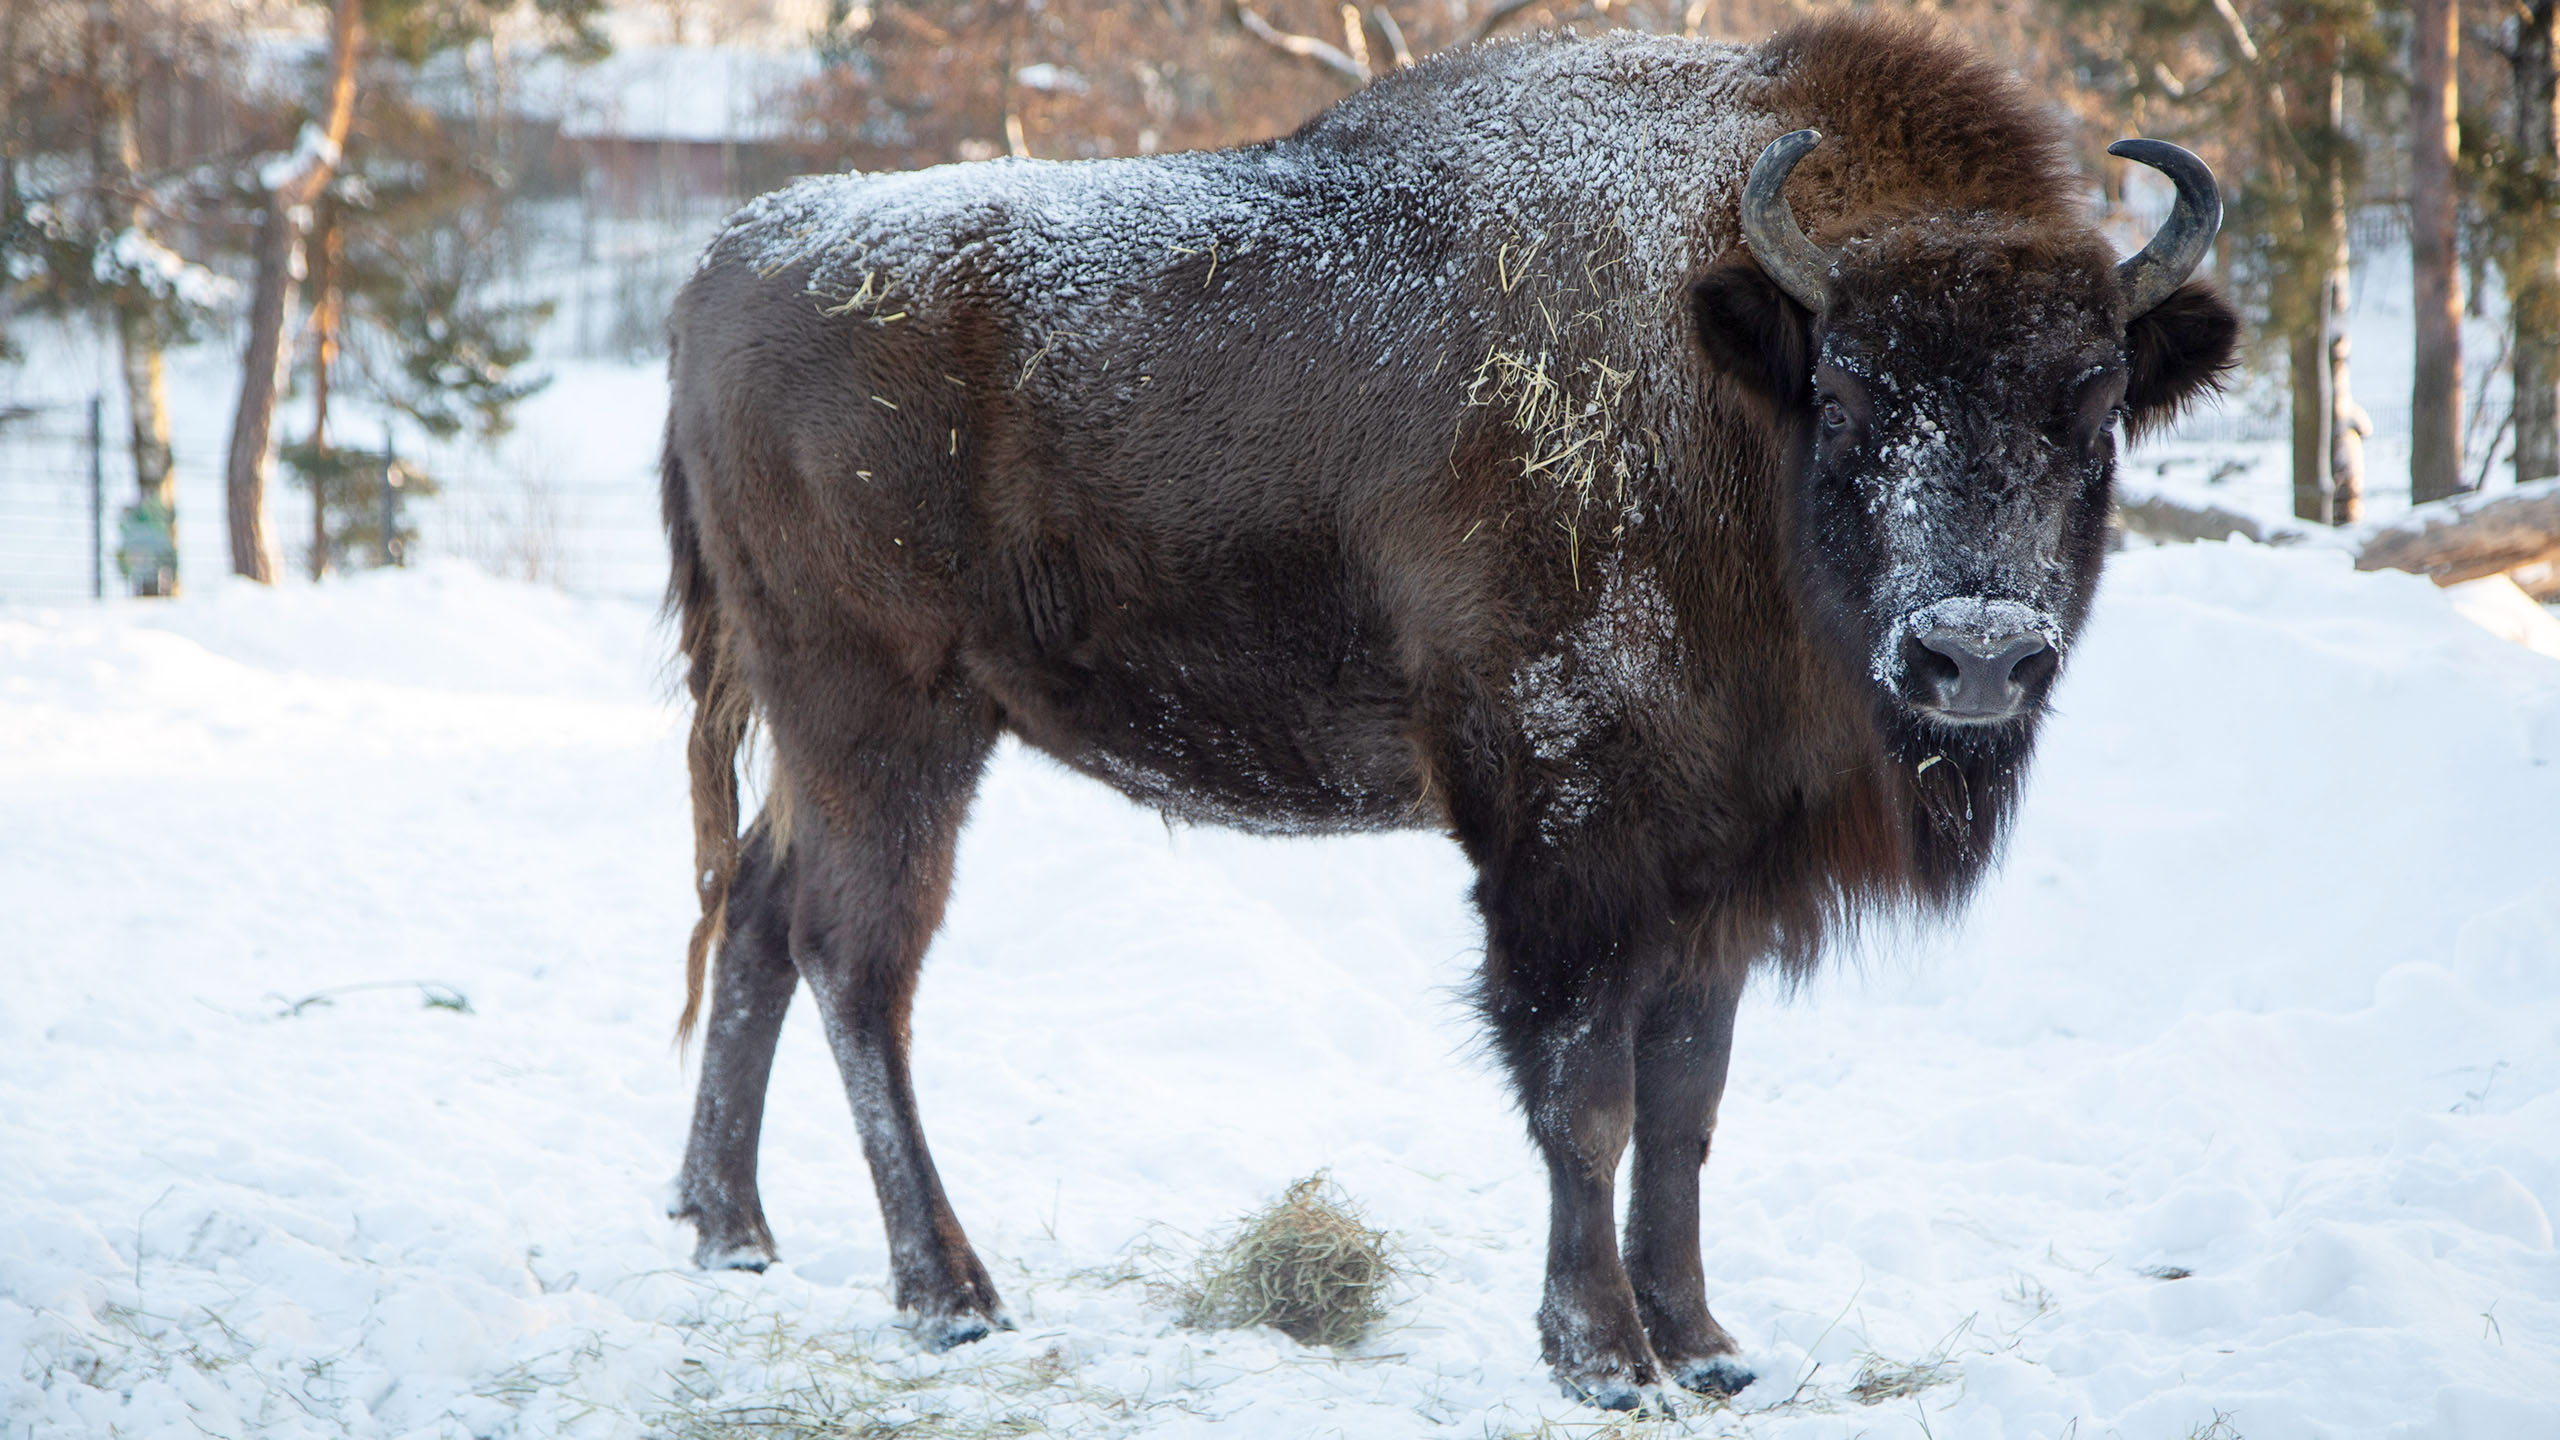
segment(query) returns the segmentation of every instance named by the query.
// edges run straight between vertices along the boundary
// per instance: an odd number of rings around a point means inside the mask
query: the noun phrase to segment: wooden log
[[[2521,567],[2507,573],[2508,577],[2533,599],[2546,604],[2560,602],[2560,560],[2552,560]]]
[[[2235,534],[2257,543],[2269,539],[2260,523],[2245,514],[2210,505],[2194,506],[2156,496],[2120,501],[2116,513],[2116,523],[2123,531],[2162,543],[2178,543],[2225,540]]]
[[[2355,554],[2357,569],[2399,569],[2428,576],[2441,586],[2506,573],[2538,600],[2560,601],[2560,477],[2490,494],[2468,494],[2420,506],[2388,524],[2332,529],[2284,523],[2269,525],[2237,511],[2154,496],[2121,501],[2114,519],[2124,532],[2165,544],[2240,537],[2264,544],[2345,548]]]
[[[2369,527],[2355,542],[2358,570],[2397,569],[2425,575],[2444,586],[2560,559],[2560,477],[2492,493],[2463,495],[2414,507],[2408,514],[2388,524]]]

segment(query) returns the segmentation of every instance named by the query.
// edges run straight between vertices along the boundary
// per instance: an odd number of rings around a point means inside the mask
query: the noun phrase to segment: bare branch
[[[2214,8],[2225,23],[2243,57],[2252,67],[2261,63],[2260,51],[2250,34],[2244,20],[2231,0],[2213,0]]]
[[[1240,22],[1248,33],[1289,54],[1316,61],[1354,84],[1366,84],[1371,77],[1367,68],[1341,49],[1315,37],[1291,34],[1277,30],[1248,6],[1238,4],[1237,11]]]
[[[2266,72],[2261,52],[2233,0],[2212,0],[2215,11],[2223,21],[2239,59],[2236,63],[2248,69],[2260,87],[2261,101],[2266,110],[2265,122],[2277,137],[2290,160],[2307,171],[2313,168],[2308,155],[2287,117],[2288,104],[2281,83]]]
[[[2152,80],[2173,99],[2186,100],[2202,98],[2233,73],[2230,67],[2219,69],[2196,81],[2182,81],[2163,63],[2155,62],[2152,68]]]
[[[1412,66],[1415,58],[1409,47],[1405,36],[1389,7],[1382,2],[1372,6],[1371,15],[1388,42],[1397,68]]]

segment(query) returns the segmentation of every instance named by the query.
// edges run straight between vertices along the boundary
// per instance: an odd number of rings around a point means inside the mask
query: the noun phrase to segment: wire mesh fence
[[[439,494],[415,507],[416,555],[459,557],[500,576],[550,584],[574,593],[640,598],[654,597],[666,584],[667,556],[654,485],[639,477],[532,471],[482,461],[455,463],[438,472]]]
[[[408,539],[399,557],[407,563],[457,558],[504,577],[551,585],[575,594],[653,599],[665,584],[666,556],[653,473],[622,463],[599,466],[573,446],[498,450],[476,444],[410,446],[434,492],[388,498]],[[127,592],[116,561],[118,515],[132,490],[132,466],[121,418],[108,396],[0,402],[0,603],[60,604]],[[268,485],[269,529],[287,575],[311,574],[311,495],[280,465]],[[2236,406],[2185,417],[2163,440],[2214,445],[2283,440],[2290,434],[2289,416]],[[223,526],[219,480],[199,463],[181,468],[195,476],[181,502],[198,537],[217,535]],[[188,559],[197,583],[219,572],[220,556],[197,548]],[[2385,434],[2406,430],[2405,405],[2374,417]],[[329,557],[333,572],[372,562],[370,554]],[[659,420],[652,414],[629,419],[654,434]]]
[[[2169,432],[2172,439],[2204,444],[2235,444],[2290,439],[2293,422],[2290,413],[2239,408],[2214,408],[2181,417]],[[2374,435],[2407,435],[2411,422],[2411,404],[2404,402],[2367,403],[2365,407]]]
[[[574,445],[491,446],[469,443],[436,444],[413,436],[399,446],[399,466],[362,464],[378,447],[360,444],[361,493],[332,499],[354,517],[361,538],[349,543],[345,515],[331,519],[339,541],[325,557],[324,571],[338,577],[381,563],[383,534],[394,535],[393,557],[406,565],[458,559],[499,575],[601,596],[653,599],[664,586],[667,559],[658,518],[654,467],[599,462]],[[136,482],[126,423],[118,396],[64,398],[0,392],[0,605],[60,605],[134,593],[118,562]],[[176,514],[185,543],[177,580],[190,589],[212,582],[228,569],[228,531],[217,434],[180,435]],[[311,576],[314,533],[311,491],[292,466],[277,462],[269,470],[265,508],[267,534],[283,578]],[[377,495],[376,476],[427,480],[425,489]],[[631,421],[654,435],[658,420],[653,413]]]
[[[82,403],[14,403],[0,410],[0,601],[58,602],[93,598],[104,593],[107,567],[103,482],[108,459],[101,401],[93,398]]]

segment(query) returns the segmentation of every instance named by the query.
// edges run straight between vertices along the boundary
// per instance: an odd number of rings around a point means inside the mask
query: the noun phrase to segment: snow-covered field
[[[688,1235],[657,1213],[683,1141],[691,1079],[668,1043],[690,903],[678,714],[649,610],[502,582],[452,564],[275,591],[217,584],[174,604],[0,612],[0,1348],[0,1431],[16,1437],[760,1434],[761,1402],[843,1415],[847,1434],[1506,1435],[1624,1429],[1555,1396],[1535,1356],[1544,1182],[1453,992],[1477,945],[1455,848],[1432,835],[1286,843],[1175,828],[1023,752],[1001,755],[975,814],[918,1019],[920,1091],[946,1179],[1022,1328],[935,1358],[892,1327],[881,1228],[840,1090],[805,1006],[786,1033],[766,1139],[766,1197],[786,1262],[763,1276],[690,1272]],[[1960,931],[1881,948],[1799,994],[1748,1001],[1706,1201],[1710,1288],[1761,1383],[1667,1432],[1767,1437],[2560,1436],[2560,873],[2560,664],[2474,628],[2422,580],[2353,574],[2334,556],[2211,544],[2122,556],[2064,687],[2008,865]],[[1414,1258],[1384,1335],[1355,1355],[1304,1350],[1275,1334],[1182,1331],[1127,1275],[1325,1167]]]

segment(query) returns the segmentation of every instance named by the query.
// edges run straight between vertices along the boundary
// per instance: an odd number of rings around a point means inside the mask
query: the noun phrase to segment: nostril
[[[2023,691],[2032,694],[2052,679],[2058,669],[2059,653],[2040,638],[2034,638],[2033,647],[2015,662],[2010,677]]]
[[[1916,693],[1933,697],[1940,703],[1947,703],[1956,693],[1963,677],[1959,661],[1953,654],[1939,649],[1922,637],[1906,637],[1903,644],[1905,673],[1910,689]]]
[[[1996,636],[1941,626],[1915,638],[1920,651],[1933,657],[1934,686],[1942,708],[1953,714],[1983,719],[2016,713],[2027,689],[2050,677],[2059,657],[2038,634],[2013,632]]]

